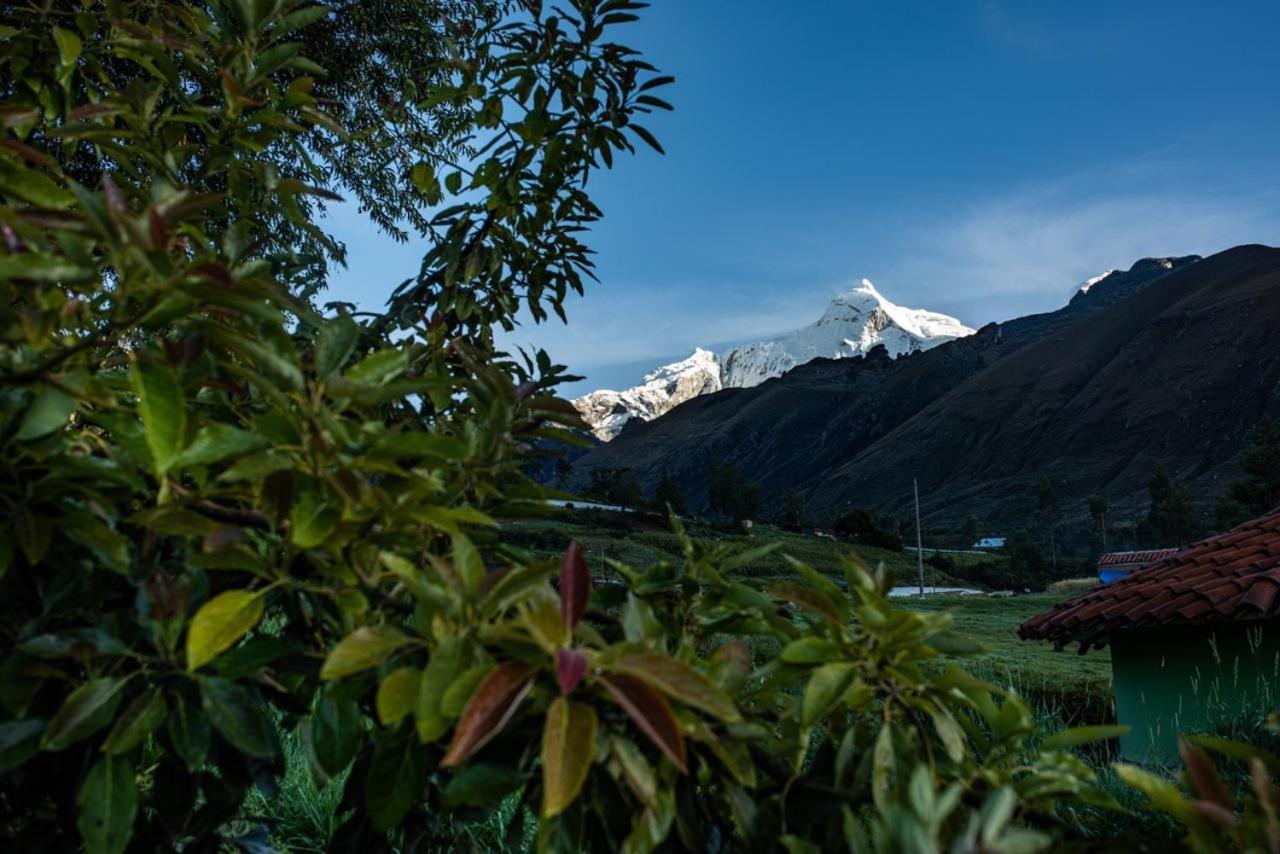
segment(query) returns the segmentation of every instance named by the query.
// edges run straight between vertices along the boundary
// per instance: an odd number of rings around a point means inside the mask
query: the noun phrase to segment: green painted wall
[[[1136,761],[1177,762],[1177,734],[1184,732],[1203,732],[1238,721],[1248,713],[1275,710],[1280,696],[1280,622],[1152,629],[1117,633],[1111,640],[1117,721],[1133,729],[1120,740],[1123,758]]]

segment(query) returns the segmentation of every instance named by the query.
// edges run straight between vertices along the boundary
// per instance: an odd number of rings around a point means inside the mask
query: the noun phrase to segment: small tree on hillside
[[[598,468],[592,470],[587,495],[594,498],[627,507],[636,507],[643,504],[644,497],[634,473],[631,468]]]
[[[1196,515],[1188,486],[1183,481],[1175,481],[1162,466],[1157,466],[1148,486],[1150,498],[1149,512],[1143,523],[1141,532],[1150,544],[1164,546],[1183,545],[1193,540],[1198,530]]]
[[[730,518],[737,523],[756,516],[759,507],[761,492],[759,485],[749,481],[741,471],[731,464],[714,457],[709,464],[708,503],[713,512]]]
[[[654,503],[661,510],[669,509],[678,515],[684,515],[687,511],[687,503],[675,472],[671,467],[663,467],[654,494]]]
[[[788,488],[783,490],[780,503],[779,520],[783,525],[797,527],[804,524],[805,510],[803,501],[795,490]]]
[[[832,529],[837,533],[846,537],[856,543],[896,551],[902,551],[904,547],[902,536],[890,529],[891,521],[879,518],[864,509],[854,509],[838,517],[832,524]]]
[[[1105,553],[1108,549],[1107,540],[1107,518],[1110,511],[1109,500],[1103,495],[1094,495],[1087,499],[1088,510],[1093,521],[1093,534],[1100,538],[1101,550]]]
[[[1230,528],[1248,519],[1262,515],[1280,507],[1280,417],[1259,422],[1251,432],[1249,445],[1241,456],[1240,469],[1245,477],[1229,487],[1219,501],[1218,516],[1220,527]]]
[[[965,521],[961,531],[961,535],[963,540],[962,547],[966,549],[972,548],[980,538],[980,524],[977,518],[973,516],[969,516]]]
[[[1056,545],[1055,530],[1058,512],[1060,508],[1060,499],[1056,492],[1050,479],[1046,475],[1041,482],[1038,494],[1038,506],[1043,525],[1048,529],[1052,564],[1056,569]]]

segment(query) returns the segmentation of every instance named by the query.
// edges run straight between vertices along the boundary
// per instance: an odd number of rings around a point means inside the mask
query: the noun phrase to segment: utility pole
[[[925,594],[924,583],[921,525],[920,520],[919,498],[918,489],[918,480],[913,477],[913,488],[915,508],[915,514],[917,541],[918,579],[919,587],[919,595],[923,598]]]

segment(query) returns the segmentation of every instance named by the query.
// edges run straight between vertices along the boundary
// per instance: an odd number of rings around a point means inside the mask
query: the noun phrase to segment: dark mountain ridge
[[[1110,497],[1118,518],[1137,518],[1145,506],[1145,485],[1158,464],[1188,482],[1198,503],[1207,507],[1234,476],[1236,458],[1250,427],[1262,416],[1280,414],[1280,249],[1244,245],[1202,260],[1196,257],[1144,259],[1125,272],[1112,273],[1057,311],[985,326],[972,336],[892,361],[880,350],[859,358],[814,361],[754,388],[729,390],[692,400],[583,456],[575,463],[570,487],[585,487],[592,467],[632,468],[644,488],[651,488],[663,466],[675,469],[692,508],[705,508],[708,462],[715,456],[731,462],[763,487],[766,502],[775,502],[784,488],[796,489],[817,519],[851,506],[902,514],[910,505],[912,478],[919,477],[923,512],[933,523],[956,522],[973,515],[995,526],[1025,526],[1035,509],[1038,484],[1047,475],[1061,498],[1065,516],[1085,515],[1084,498],[1099,493]]]

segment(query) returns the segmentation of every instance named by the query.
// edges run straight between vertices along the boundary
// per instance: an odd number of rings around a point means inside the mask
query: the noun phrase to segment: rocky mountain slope
[[[871,282],[864,278],[860,284],[837,295],[816,323],[770,340],[733,348],[720,355],[698,347],[687,359],[660,367],[646,376],[640,385],[623,391],[600,390],[573,401],[598,439],[610,442],[630,420],[651,421],[689,399],[725,388],[749,388],[817,358],[843,358],[861,356],[880,346],[892,357],[918,352],[975,332],[950,316],[896,305],[879,293]]]
[[[689,358],[661,367],[647,374],[641,384],[623,391],[602,390],[593,392],[573,402],[598,439],[608,441],[617,436],[631,419],[652,420],[693,397],[721,390],[721,367],[716,353],[698,347]]]
[[[1158,463],[1189,483],[1196,498],[1207,506],[1235,473],[1235,460],[1250,426],[1265,415],[1280,415],[1280,249],[1245,245],[1208,258],[1144,259],[1129,270],[1103,276],[1059,311],[986,326],[976,334],[894,360],[880,347],[858,358],[813,361],[763,384],[702,396],[586,455],[575,464],[571,486],[582,486],[593,466],[630,467],[648,489],[665,465],[675,468],[693,508],[705,507],[708,461],[715,455],[733,463],[763,486],[766,502],[776,502],[783,488],[795,488],[817,518],[854,506],[900,514],[909,509],[912,477],[919,477],[924,516],[940,523],[975,515],[993,525],[1024,525],[1035,508],[1037,484],[1050,476],[1067,512],[1083,514],[1087,495],[1107,494],[1119,518],[1135,518],[1144,508],[1146,483]]]

